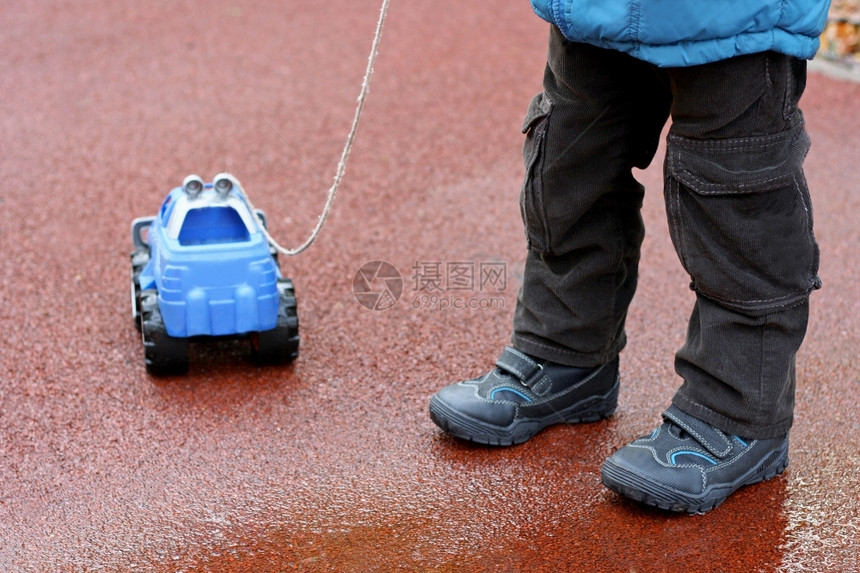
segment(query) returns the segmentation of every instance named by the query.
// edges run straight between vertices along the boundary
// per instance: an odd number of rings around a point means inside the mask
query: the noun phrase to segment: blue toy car
[[[265,363],[285,363],[297,358],[299,344],[297,306],[292,280],[282,277],[275,250],[260,229],[265,226],[265,215],[260,211],[253,212],[238,181],[229,174],[221,173],[209,184],[194,174],[186,177],[182,186],[170,191],[156,216],[135,219],[132,224],[131,287],[133,318],[142,335],[147,372],[156,375],[183,374],[189,367],[189,342],[232,337],[248,338],[256,358]]]

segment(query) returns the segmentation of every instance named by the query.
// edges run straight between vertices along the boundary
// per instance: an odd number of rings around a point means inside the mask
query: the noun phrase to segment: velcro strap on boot
[[[723,458],[728,455],[732,448],[732,443],[728,436],[715,427],[684,412],[672,404],[663,414],[663,417],[675,423],[689,434],[713,455],[719,458]]]
[[[525,386],[529,388],[537,395],[541,395],[548,391],[551,387],[551,379],[545,374],[541,365],[536,362],[530,357],[524,353],[508,345],[504,350],[496,362],[497,367],[511,374],[515,377]]]

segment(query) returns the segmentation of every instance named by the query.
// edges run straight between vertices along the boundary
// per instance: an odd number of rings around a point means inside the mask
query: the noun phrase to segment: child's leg
[[[805,83],[805,63],[770,52],[669,72],[673,87],[672,126],[667,147],[665,192],[671,235],[682,262],[690,274],[697,298],[684,347],[676,355],[676,370],[685,379],[659,429],[616,451],[602,466],[602,482],[611,489],[646,504],[677,511],[704,512],[716,507],[738,488],[777,476],[788,464],[788,437],[794,405],[794,359],[806,331],[809,293],[818,286],[818,251],[812,231],[811,205],[801,166],[809,144],[797,104]]]
[[[794,402],[794,357],[806,332],[809,292],[818,286],[818,250],[812,231],[812,207],[801,165],[809,144],[797,103],[805,84],[805,62],[771,52],[690,68],[669,70],[674,92],[673,121],[667,148],[665,195],[672,238],[684,266],[691,275],[697,295],[685,345],[676,356],[676,370],[686,381],[673,400],[679,408],[726,431],[747,437],[768,438],[784,435],[791,425]]]
[[[624,324],[628,307],[636,287],[640,245],[645,234],[640,212],[643,188],[632,176],[632,167],[645,168],[652,160],[669,111],[670,99],[667,77],[653,66],[622,53],[569,42],[553,26],[543,92],[532,101],[523,129],[528,134],[523,153],[527,170],[521,197],[521,208],[529,245],[522,287],[515,312],[512,344],[533,356],[572,366],[595,367],[612,360],[625,344]]]
[[[514,321],[513,347],[504,348],[493,370],[477,378],[447,385],[430,399],[430,416],[437,425],[454,436],[481,443],[503,445],[521,443],[551,424],[597,421],[614,413],[619,387],[617,354],[624,344],[624,318],[635,288],[639,249],[644,233],[640,212],[643,190],[630,173],[633,167],[646,167],[652,159],[670,107],[667,77],[654,67],[624,54],[568,42],[553,27],[543,92],[532,101],[524,126],[528,138],[523,150],[527,170],[521,199],[529,251]]]

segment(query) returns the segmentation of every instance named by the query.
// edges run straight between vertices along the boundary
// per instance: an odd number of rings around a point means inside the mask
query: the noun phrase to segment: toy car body
[[[238,181],[228,174],[220,174],[209,185],[193,174],[166,196],[157,215],[135,219],[132,224],[131,283],[133,317],[142,334],[147,370],[155,375],[184,373],[188,367],[188,342],[205,340],[212,337],[248,337],[256,356],[264,362],[289,362],[298,355],[298,321],[292,281],[282,277],[276,254],[261,229],[265,222],[264,213],[252,211]]]

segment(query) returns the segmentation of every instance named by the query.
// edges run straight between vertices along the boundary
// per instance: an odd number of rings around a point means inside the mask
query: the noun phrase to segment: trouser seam
[[[811,205],[811,198],[808,198],[803,192],[804,186],[797,179],[796,173],[792,178],[796,192],[806,214],[807,230],[809,234],[808,237],[809,242],[815,245],[816,241],[814,233],[813,222],[813,217]],[[807,272],[813,282],[808,293],[815,289],[820,287],[820,280],[818,277],[818,270],[816,267],[817,262],[814,258],[810,263]]]

